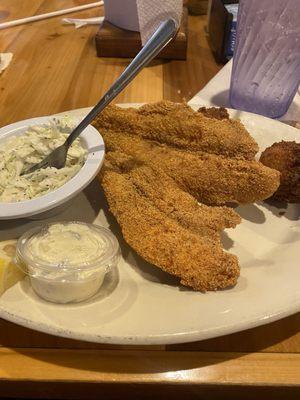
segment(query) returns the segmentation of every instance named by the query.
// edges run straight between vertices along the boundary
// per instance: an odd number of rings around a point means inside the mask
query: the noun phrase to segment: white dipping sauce
[[[97,231],[91,230],[88,226],[74,223],[68,224],[57,224],[50,226],[48,230],[42,235],[35,236],[28,242],[28,250],[32,255],[32,256],[50,264],[76,266],[85,265],[98,257],[101,257],[105,249],[105,243]]]
[[[94,275],[87,280],[64,281],[43,279],[42,277],[31,276],[30,279],[32,287],[37,294],[44,299],[51,302],[64,304],[67,303],[77,303],[85,300],[91,297],[98,292],[102,284],[107,271],[104,268],[103,270]]]
[[[18,242],[17,258],[21,267],[25,265],[26,272],[30,277],[32,287],[39,296],[49,301],[59,303],[80,302],[94,295],[99,289],[109,268],[117,264],[119,253],[119,248],[117,240],[108,229],[88,224],[73,222],[52,224],[45,228],[35,229],[22,236]]]

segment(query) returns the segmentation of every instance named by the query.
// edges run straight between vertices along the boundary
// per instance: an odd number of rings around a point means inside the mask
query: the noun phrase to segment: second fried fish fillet
[[[121,227],[124,238],[131,247],[146,260],[171,274],[178,276],[182,284],[201,291],[221,289],[234,285],[239,275],[239,269],[238,262],[236,257],[223,251],[220,244],[219,233],[225,227],[233,227],[240,222],[240,217],[232,210],[226,207],[209,207],[200,205],[188,194],[180,190],[164,172],[146,165],[137,163],[121,153],[110,153],[105,163],[102,179],[102,183],[111,211],[116,218]]]
[[[124,153],[118,152],[109,152],[106,158],[104,171],[113,170],[127,175],[131,182],[139,193],[149,200],[154,206],[171,218],[175,220],[185,227],[208,238],[219,240],[219,232],[225,228],[233,228],[242,221],[240,217],[233,209],[225,206],[213,207],[198,203],[194,197],[179,188],[177,184],[163,170],[158,167],[151,167],[145,163],[139,162]]]
[[[128,135],[120,132],[100,130],[104,138],[108,151],[120,151],[129,155],[137,160],[162,169],[171,177],[172,177],[181,188],[197,198],[201,203],[219,205],[229,202],[244,204],[249,203],[268,198],[275,192],[279,185],[279,173],[273,170],[256,161],[233,159],[206,153],[195,153],[177,149],[140,138],[132,135]]]

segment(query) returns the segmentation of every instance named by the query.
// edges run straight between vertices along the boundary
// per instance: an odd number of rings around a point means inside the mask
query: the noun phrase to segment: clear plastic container
[[[24,234],[17,242],[16,263],[30,278],[32,287],[39,296],[48,301],[59,303],[81,302],[91,297],[98,292],[108,271],[117,265],[120,253],[117,239],[108,229],[94,225],[73,221],[67,222],[55,223],[40,227],[33,228]]]
[[[286,113],[297,91],[300,81],[300,0],[283,1],[275,0],[240,0],[237,27],[237,38],[234,53],[230,92],[230,102],[233,108],[247,111],[273,118],[278,118]]]

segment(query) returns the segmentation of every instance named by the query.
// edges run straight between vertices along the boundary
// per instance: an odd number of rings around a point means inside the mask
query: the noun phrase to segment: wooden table
[[[219,399],[300,398],[300,313],[266,326],[219,338],[195,343],[168,346],[140,347],[99,345],[64,339],[40,333],[0,320],[0,396],[20,398],[101,398],[140,398],[202,398],[206,397]],[[61,16],[53,19],[0,31],[0,52],[14,52],[14,57],[11,65],[0,77],[0,126],[26,118],[50,114],[66,110],[93,105],[127,65],[128,60],[97,58],[93,42],[97,27],[90,26],[75,30],[73,26],[61,25]],[[208,46],[204,31],[205,17],[191,17],[188,61],[156,62],[144,70],[126,90],[117,98],[116,102],[144,102],[168,99],[175,101],[189,100],[221,67],[215,64]],[[8,18],[12,19],[80,4],[88,3],[88,1],[54,0],[0,0],[0,19],[4,10],[9,13]],[[99,10],[93,9],[77,14],[83,17],[91,17],[98,14]]]

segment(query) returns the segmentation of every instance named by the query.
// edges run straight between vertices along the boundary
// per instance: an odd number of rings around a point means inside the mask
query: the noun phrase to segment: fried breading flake
[[[229,114],[226,108],[222,107],[218,108],[219,107],[209,107],[211,108],[204,107],[200,107],[198,110],[198,111],[208,118],[212,118],[220,120],[229,119]]]

